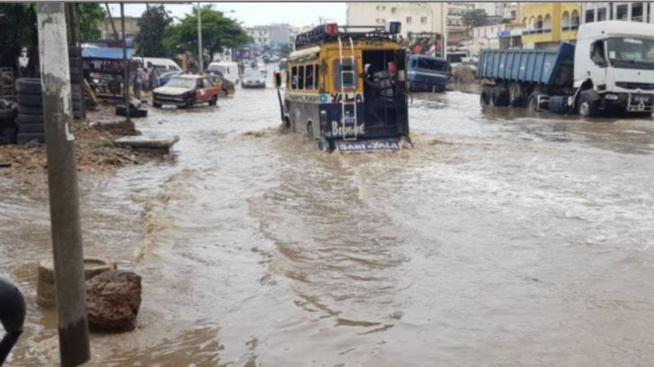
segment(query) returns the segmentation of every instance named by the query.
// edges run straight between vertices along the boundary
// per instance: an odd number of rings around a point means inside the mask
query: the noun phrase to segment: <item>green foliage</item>
[[[8,27],[0,32],[0,43],[7,45],[16,45],[22,47],[31,47],[37,45],[38,41],[37,18],[36,11],[34,3],[0,3],[0,12],[6,16],[10,23]],[[99,27],[105,16],[105,12],[101,5],[94,3],[76,3],[75,8],[78,13],[80,28],[80,35],[83,41],[96,40],[100,38],[101,34]]]
[[[233,20],[224,16],[224,13],[213,9],[213,5],[206,5],[201,8],[202,40],[203,48],[209,53],[212,62],[214,53],[221,52],[226,48],[234,48],[247,43],[251,40],[250,39],[240,25]],[[197,7],[195,7],[193,13],[185,17],[180,24],[170,26],[165,33],[163,44],[175,53],[181,53],[185,51],[190,51],[196,53],[198,48],[197,19]]]
[[[468,28],[482,26],[486,24],[487,15],[484,9],[474,9],[467,12],[463,14],[462,19],[464,25]]]
[[[75,8],[77,12],[80,26],[80,36],[83,42],[99,40],[101,36],[100,27],[106,16],[106,12],[100,3],[75,3]]]
[[[149,6],[143,14],[138,23],[140,29],[139,33],[136,37],[135,41],[138,45],[138,55],[146,57],[164,57],[169,56],[168,48],[164,45],[164,39],[167,30],[172,22],[172,19],[166,10],[163,4],[153,6]]]
[[[0,3],[0,13],[6,16],[10,24],[0,31],[0,44],[7,45],[14,45],[22,47],[30,47],[34,46],[38,43],[37,22],[35,7],[35,3]]]

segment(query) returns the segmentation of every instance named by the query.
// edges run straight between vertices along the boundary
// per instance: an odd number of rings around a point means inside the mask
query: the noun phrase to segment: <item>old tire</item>
[[[17,107],[18,115],[24,114],[25,115],[30,115],[43,116],[43,109],[40,107],[27,106],[21,105],[19,104]]]
[[[585,91],[581,93],[579,103],[579,112],[580,116],[590,118],[598,117],[599,113],[598,100],[594,100],[591,96],[589,92]]]
[[[24,124],[26,123],[19,124],[18,129],[19,133],[24,134],[44,134],[45,132],[45,125],[41,122],[42,123]]]
[[[42,114],[38,115],[20,114],[18,114],[18,118],[17,119],[19,124],[30,124],[43,123],[43,116]]]
[[[11,104],[9,108],[0,110],[0,124],[2,124],[1,120],[2,121],[11,120],[13,121],[15,118],[18,112],[17,110],[17,106],[15,104]]]
[[[42,93],[41,84],[41,79],[37,78],[21,78],[16,80],[16,93],[40,94]]]
[[[18,94],[17,98],[19,106],[20,105],[25,106],[38,107],[42,107],[43,104],[41,95],[31,94]]]
[[[523,94],[523,90],[522,86],[518,83],[513,82],[509,87],[508,94],[509,92],[509,106],[512,107],[521,107],[523,103],[523,99],[522,98]]]

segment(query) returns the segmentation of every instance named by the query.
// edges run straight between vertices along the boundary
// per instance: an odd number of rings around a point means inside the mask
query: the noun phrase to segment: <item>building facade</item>
[[[138,24],[140,17],[135,17],[125,16],[125,30],[126,38],[131,39],[135,38],[140,31]],[[110,17],[106,17],[103,21],[100,26],[101,35],[102,39],[114,39],[114,33]],[[113,16],[113,22],[120,40],[122,37],[121,18]]]
[[[561,42],[568,41],[575,41],[578,27],[580,23],[581,8],[579,3],[551,3],[523,3],[521,12],[523,27],[524,27],[522,39],[525,48],[557,48]]]
[[[416,2],[411,3],[403,2],[362,2],[358,3],[347,3],[347,25],[356,26],[383,26],[386,22],[392,20],[402,22],[402,28],[401,35],[406,38],[409,32],[415,33],[426,32],[444,33],[450,30],[446,27],[447,15],[447,4],[443,3],[438,3]]]
[[[273,49],[278,49],[283,45],[289,43],[291,31],[291,28],[289,24],[272,24],[268,26],[270,37],[270,43]]]
[[[638,22],[654,23],[654,3],[646,2],[635,2],[631,3],[625,2],[585,2],[581,4],[582,23],[587,23],[608,20],[620,20]]]
[[[247,35],[252,39],[253,43],[259,46],[270,46],[271,43],[270,30],[267,26],[254,26],[256,27],[246,28]]]

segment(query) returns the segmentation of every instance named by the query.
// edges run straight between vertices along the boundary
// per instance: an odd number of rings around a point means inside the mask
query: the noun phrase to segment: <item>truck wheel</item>
[[[508,93],[505,89],[501,88],[493,88],[492,92],[491,93],[491,105],[500,107],[507,106],[509,101],[508,98]]]
[[[515,83],[515,82],[510,85],[509,90],[509,105],[512,107],[519,107],[521,106],[523,101],[522,100],[523,90],[522,86],[518,83]]]
[[[580,116],[585,117],[593,118],[598,116],[599,113],[597,100],[594,101],[589,94],[582,92],[580,97],[579,106],[579,112]]]
[[[482,106],[486,106],[489,105],[490,101],[490,88],[484,88],[481,93],[480,98],[480,103]]]

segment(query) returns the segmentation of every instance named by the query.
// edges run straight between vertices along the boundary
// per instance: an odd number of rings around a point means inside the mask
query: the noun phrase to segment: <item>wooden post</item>
[[[37,21],[42,81],[43,112],[45,128],[52,239],[58,319],[58,325],[61,367],[77,366],[89,360],[90,352],[82,242],[80,219],[74,137],[71,132],[72,124],[72,106],[69,64],[64,4],[59,2],[37,2]]]

